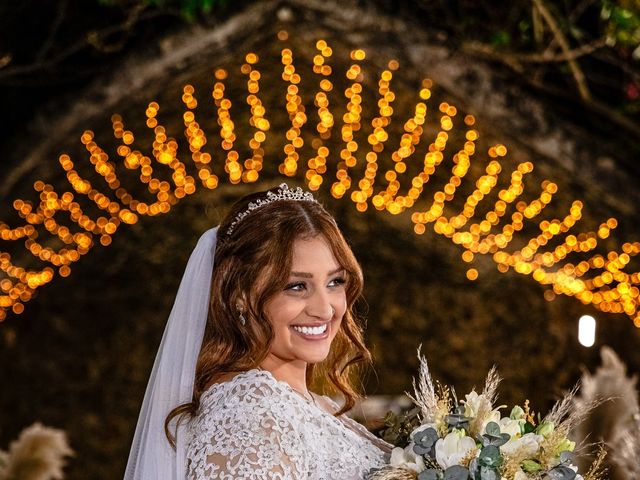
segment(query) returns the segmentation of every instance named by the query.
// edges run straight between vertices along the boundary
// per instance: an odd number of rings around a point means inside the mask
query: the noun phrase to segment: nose
[[[330,298],[325,292],[316,292],[309,300],[307,304],[306,313],[310,316],[322,321],[328,321],[332,319],[336,311],[331,303]]]

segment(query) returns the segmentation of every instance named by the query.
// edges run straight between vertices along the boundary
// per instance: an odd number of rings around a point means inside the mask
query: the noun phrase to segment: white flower
[[[497,422],[500,428],[500,433],[505,433],[510,435],[510,441],[514,440],[521,436],[521,424],[519,420],[513,420],[508,417],[504,417]]]
[[[476,446],[475,441],[470,437],[466,436],[462,430],[454,430],[442,439],[437,440],[435,448],[436,452],[436,459],[439,465],[444,469],[454,465],[459,465],[462,459],[468,455]]]
[[[513,480],[528,480],[526,473],[525,473],[520,469],[516,472],[514,477]]]
[[[484,433],[486,426],[489,422],[499,422],[501,416],[499,411],[499,407],[493,410],[492,405],[484,395],[478,393],[474,390],[465,396],[465,400],[462,402],[465,408],[464,415],[469,418],[473,419],[477,418],[480,410],[490,413],[485,413],[483,418],[478,419],[473,428],[478,429],[478,433]]]
[[[491,422],[499,423],[500,419],[500,412],[496,409],[497,410],[493,410],[486,416],[485,416],[480,426],[480,430],[481,432],[485,432],[487,424]],[[500,433],[504,433],[506,432],[502,432]]]
[[[513,455],[517,453],[524,458],[529,458],[535,456],[539,449],[539,445],[543,441],[544,437],[533,433],[527,433],[521,437],[510,441],[500,447],[501,453],[508,455]]]
[[[475,418],[480,407],[486,400],[484,396],[479,394],[473,390],[469,394],[465,395],[465,401],[463,401],[465,407],[464,416],[471,418]]]
[[[391,451],[390,465],[394,467],[404,467],[418,473],[422,472],[426,468],[423,459],[413,451],[413,442],[412,441],[406,448],[396,447]]]

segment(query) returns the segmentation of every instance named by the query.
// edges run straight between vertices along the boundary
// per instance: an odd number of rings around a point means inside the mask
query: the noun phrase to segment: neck
[[[261,362],[260,367],[270,372],[277,380],[286,382],[295,390],[305,395],[308,394],[306,379],[306,375],[307,363],[299,360],[293,361],[282,359],[270,353],[269,353],[265,359]]]

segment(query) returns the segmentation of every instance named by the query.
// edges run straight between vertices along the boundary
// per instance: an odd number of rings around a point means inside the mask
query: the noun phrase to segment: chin
[[[303,353],[305,354],[300,356],[301,359],[310,364],[314,364],[322,362],[328,357],[330,352],[330,348],[326,348],[316,352],[312,352],[308,350]]]

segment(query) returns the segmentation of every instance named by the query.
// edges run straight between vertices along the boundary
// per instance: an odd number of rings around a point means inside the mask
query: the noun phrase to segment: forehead
[[[303,269],[327,269],[331,270],[340,266],[327,240],[322,236],[318,236],[307,239],[296,239],[293,244],[292,267],[292,271],[306,271]]]

